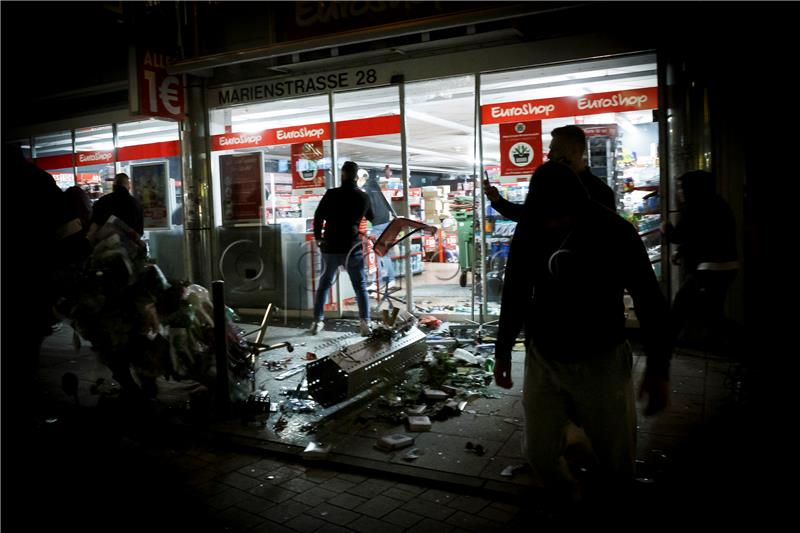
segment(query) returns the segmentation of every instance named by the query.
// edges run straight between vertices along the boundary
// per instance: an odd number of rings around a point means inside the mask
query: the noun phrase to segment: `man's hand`
[[[513,387],[513,382],[511,378],[511,359],[495,359],[494,371],[495,383],[502,388],[509,389]]]
[[[645,375],[640,387],[639,398],[641,399],[647,396],[648,402],[644,412],[645,416],[651,416],[665,409],[668,404],[669,392],[669,380]]]
[[[488,199],[492,202],[499,200],[501,196],[497,188],[489,183],[488,179],[484,179],[482,183],[483,183],[483,189]]]
[[[322,239],[315,239],[315,241],[317,248],[321,248],[322,246]]]

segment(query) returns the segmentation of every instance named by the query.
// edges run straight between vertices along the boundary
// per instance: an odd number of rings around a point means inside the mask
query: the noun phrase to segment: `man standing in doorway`
[[[567,125],[553,130],[548,156],[548,161],[555,161],[566,165],[577,175],[581,183],[587,191],[590,199],[611,210],[616,212],[616,202],[613,190],[599,178],[591,173],[585,159],[586,147],[586,139],[585,134],[579,126]],[[500,195],[498,189],[484,180],[484,191],[491,203],[493,209],[510,220],[518,222],[522,214],[523,206],[508,201]]]
[[[397,216],[389,201],[385,197],[381,189],[377,175],[372,174],[368,176],[363,188],[369,197],[374,217],[372,221],[371,236],[377,240],[393,218]],[[380,272],[382,280],[386,287],[390,287],[394,285],[395,274],[392,259],[388,254],[380,258]],[[387,164],[383,170],[387,180],[392,177],[392,171]]]
[[[360,223],[363,217],[373,222],[374,217],[369,197],[357,185],[358,164],[348,161],[343,164],[341,171],[341,187],[327,190],[316,210],[314,218],[314,231],[315,241],[321,250],[323,268],[314,302],[314,315],[310,334],[315,335],[324,328],[324,302],[340,265],[346,267],[355,292],[360,318],[359,328],[362,335],[367,337],[370,333],[370,313],[363,253],[359,230]]]
[[[87,237],[91,240],[95,234],[112,215],[120,219],[142,237],[144,231],[143,224],[143,211],[141,205],[130,193],[131,185],[129,176],[124,173],[119,173],[115,177],[112,193],[102,196],[94,205],[90,229]]]

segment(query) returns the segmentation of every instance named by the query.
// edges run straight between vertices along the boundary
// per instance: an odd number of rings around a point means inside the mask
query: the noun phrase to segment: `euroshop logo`
[[[231,138],[227,137],[222,137],[218,143],[222,146],[226,146],[248,144],[259,144],[263,138],[263,136],[259,134],[257,135],[245,135]]]
[[[281,129],[277,130],[276,136],[278,140],[290,140],[300,138],[312,138],[321,139],[324,133],[324,128],[308,128],[304,126],[302,128],[294,130],[283,130]]]
[[[640,107],[648,102],[648,95],[635,94],[626,96],[621,93],[617,93],[610,97],[600,98],[593,98],[590,96],[578,98],[578,110],[600,109],[622,107]]]
[[[536,105],[531,103],[526,103],[521,106],[515,106],[506,108],[500,107],[491,107],[491,118],[502,118],[519,116],[540,115],[549,116],[557,107],[553,104]]]
[[[102,161],[100,162],[110,161],[112,158],[112,154],[108,152],[98,152],[100,153],[79,154],[78,160],[80,163],[87,162]]]

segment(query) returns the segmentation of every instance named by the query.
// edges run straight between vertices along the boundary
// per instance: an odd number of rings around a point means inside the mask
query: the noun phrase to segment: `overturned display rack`
[[[306,368],[306,376],[309,394],[324,407],[329,407],[353,397],[384,381],[394,381],[401,378],[406,369],[422,361],[427,352],[426,335],[415,326],[416,319],[407,312],[402,312],[400,316],[379,328],[369,337],[361,341],[341,348],[329,355],[309,363]]]

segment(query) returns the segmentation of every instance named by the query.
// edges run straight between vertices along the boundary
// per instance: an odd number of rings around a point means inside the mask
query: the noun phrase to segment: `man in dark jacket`
[[[523,398],[526,419],[524,441],[527,459],[547,485],[576,491],[563,461],[564,429],[570,420],[584,427],[599,464],[601,479],[617,487],[633,482],[636,424],[631,376],[631,350],[625,338],[624,290],[630,291],[641,325],[647,357],[647,369],[639,394],[650,396],[646,414],[656,413],[666,405],[670,350],[667,327],[667,307],[643,245],[634,227],[613,212],[592,201],[577,176],[567,166],[551,161],[536,169],[510,249],[495,356],[495,380],[500,387],[511,388],[511,346],[524,323],[527,349]]]
[[[581,183],[587,191],[590,199],[616,212],[616,202],[613,190],[599,178],[590,172],[585,159],[586,143],[585,133],[579,126],[569,125],[555,129],[551,132],[552,138],[548,155],[548,160],[562,163],[568,166],[579,178]],[[484,181],[484,191],[491,202],[492,208],[508,219],[517,222],[521,216],[523,209],[523,205],[510,202],[501,196],[497,188]]]
[[[141,205],[130,193],[131,184],[128,175],[124,173],[119,173],[115,177],[112,193],[103,196],[93,205],[92,224],[88,234],[90,240],[99,228],[103,226],[110,216],[115,216],[124,222],[142,237],[144,231],[143,224],[143,211]]]
[[[316,242],[322,253],[323,269],[315,297],[314,312],[311,334],[316,334],[324,328],[324,305],[329,290],[340,266],[346,267],[356,294],[360,318],[360,333],[365,336],[369,335],[370,312],[362,246],[359,233],[360,221],[365,217],[372,222],[374,218],[369,198],[356,184],[358,165],[354,162],[348,161],[343,164],[341,171],[341,187],[330,189],[326,192],[316,210],[314,218],[314,234]]]

